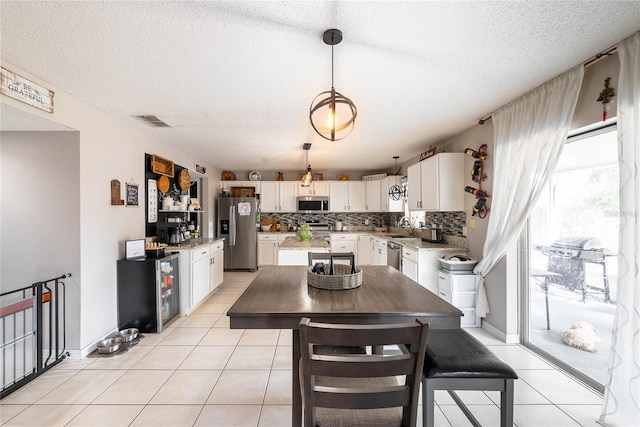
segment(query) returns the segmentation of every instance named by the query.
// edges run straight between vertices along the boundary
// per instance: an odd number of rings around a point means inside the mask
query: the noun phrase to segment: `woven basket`
[[[347,290],[356,288],[362,285],[362,271],[356,268],[356,274],[351,274],[351,265],[335,264],[334,266],[336,273],[335,275],[325,275],[312,272],[313,267],[308,267],[308,285],[315,288],[330,290]]]

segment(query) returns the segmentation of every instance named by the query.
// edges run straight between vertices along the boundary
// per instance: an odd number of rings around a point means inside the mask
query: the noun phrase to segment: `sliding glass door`
[[[578,137],[570,138],[565,146],[557,167],[529,219],[526,242],[527,261],[525,287],[524,334],[525,344],[540,352],[601,391],[606,378],[616,298],[617,258],[619,218],[619,192],[617,134],[614,126]]]

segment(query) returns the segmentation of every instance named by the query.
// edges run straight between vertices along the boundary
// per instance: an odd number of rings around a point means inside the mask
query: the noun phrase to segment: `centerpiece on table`
[[[328,255],[330,260],[328,275],[327,272],[327,265],[320,262],[311,267],[307,267],[307,284],[312,287],[320,289],[331,290],[348,290],[356,288],[362,285],[362,270],[355,267],[355,257],[353,253],[333,253]],[[345,260],[350,261],[348,265],[335,263],[338,260]]]
[[[300,227],[299,234],[299,238],[304,241],[309,240],[311,237],[311,232],[310,227],[308,224],[304,224]]]

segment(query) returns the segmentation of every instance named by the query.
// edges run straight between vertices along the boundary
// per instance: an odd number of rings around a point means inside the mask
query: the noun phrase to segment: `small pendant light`
[[[350,99],[335,91],[334,85],[333,50],[333,46],[339,44],[342,39],[342,32],[337,29],[329,29],[323,33],[323,41],[327,44],[331,46],[331,70],[332,86],[330,91],[326,91],[321,93],[315,97],[311,104],[310,111],[310,121],[315,131],[324,138],[332,141],[336,141],[344,138],[350,134],[353,129],[358,110]]]
[[[304,187],[308,187],[311,185],[312,181],[312,177],[311,168],[308,159],[308,154],[311,147],[311,143],[307,143],[303,144],[303,150],[305,150],[305,164],[308,164],[307,169],[301,180],[301,184],[300,185]]]

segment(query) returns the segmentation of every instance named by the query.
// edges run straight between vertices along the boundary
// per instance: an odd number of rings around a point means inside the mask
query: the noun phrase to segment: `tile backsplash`
[[[394,227],[403,215],[402,213],[338,213],[316,214],[290,213],[274,213],[260,212],[260,219],[270,217],[284,225],[290,220],[294,226],[304,223],[309,220],[318,220],[321,222],[326,222],[331,227],[335,226],[335,222],[339,221],[350,230],[357,231],[371,229],[375,227],[389,226]],[[424,216],[425,227],[429,227],[433,224],[442,225],[443,234],[455,236],[463,236],[463,228],[466,224],[466,214],[463,212],[426,212]],[[415,226],[419,226],[416,222]]]

